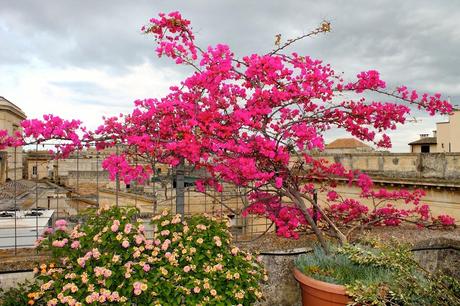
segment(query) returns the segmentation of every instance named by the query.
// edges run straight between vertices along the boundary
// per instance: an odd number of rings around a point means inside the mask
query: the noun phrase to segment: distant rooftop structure
[[[5,148],[0,151],[0,184],[4,183],[8,180],[21,179],[23,174],[22,157],[22,147],[15,148]],[[0,95],[0,129],[7,131],[9,135],[13,135],[16,132],[21,130],[21,123],[26,117],[25,113],[16,105]]]
[[[339,138],[326,145],[325,151],[327,152],[334,153],[343,153],[364,152],[370,152],[374,150],[373,148],[357,139],[353,138]]]
[[[5,98],[1,96],[0,97],[0,110],[11,112],[13,114],[19,117],[23,120],[26,119],[26,114],[16,105],[10,101]]]
[[[408,144],[410,145],[433,144],[437,144],[437,137],[422,137],[418,140],[414,141]],[[421,136],[423,135],[427,135],[425,134],[421,134]]]
[[[447,121],[436,123],[436,130],[433,131],[433,135],[429,137],[429,134],[420,134],[420,139],[409,143],[412,153],[427,153],[460,152],[460,111],[458,108],[454,108]]]
[[[54,210],[42,209],[20,210],[12,209],[10,210],[4,210],[0,211],[0,249],[20,248],[25,247],[29,248],[34,246],[35,242],[51,224],[52,217],[55,211]]]

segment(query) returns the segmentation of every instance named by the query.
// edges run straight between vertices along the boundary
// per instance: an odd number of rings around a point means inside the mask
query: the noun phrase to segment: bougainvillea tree
[[[248,188],[249,205],[244,212],[264,216],[275,222],[278,235],[296,238],[298,228],[310,227],[324,246],[321,227],[326,228],[344,243],[348,237],[338,228],[342,225],[361,224],[397,225],[406,219],[421,226],[452,225],[455,221],[449,216],[432,217],[427,206],[420,202],[423,192],[375,190],[371,178],[354,170],[348,170],[339,163],[329,163],[312,153],[324,149],[324,132],[333,129],[342,129],[357,138],[372,143],[381,148],[391,148],[391,141],[386,132],[406,122],[412,109],[417,108],[432,114],[449,114],[453,107],[439,95],[422,94],[402,86],[390,91],[376,70],[360,72],[354,80],[347,81],[329,65],[305,55],[287,51],[295,41],[330,31],[330,25],[326,22],[312,32],[286,42],[277,41],[274,50],[266,53],[236,57],[228,45],[220,44],[203,49],[195,44],[195,39],[190,23],[175,11],[152,19],[141,31],[155,39],[157,56],[171,58],[176,64],[190,66],[192,74],[171,90],[167,97],[137,100],[132,113],[104,119],[103,124],[94,131],[84,131],[78,121],[66,121],[53,116],[23,122],[23,138],[25,142],[52,139],[71,140],[59,148],[58,153],[64,155],[85,144],[95,143],[99,150],[122,144],[122,151],[107,158],[103,164],[113,179],[117,176],[127,181],[147,179],[154,171],[156,162],[172,165],[189,164],[205,171],[209,175],[196,182],[196,188],[202,191],[206,185],[222,192],[222,181]],[[373,199],[374,207],[363,205],[360,200],[343,197],[337,190],[337,180],[345,180],[348,184],[359,187],[363,200]],[[318,205],[314,199],[315,191],[327,193],[329,206]],[[7,146],[17,143],[17,138],[1,134],[3,141]],[[408,206],[401,208],[394,203],[404,200]],[[379,94],[380,100],[371,99],[368,93]],[[141,159],[145,161],[141,166],[132,162]]]

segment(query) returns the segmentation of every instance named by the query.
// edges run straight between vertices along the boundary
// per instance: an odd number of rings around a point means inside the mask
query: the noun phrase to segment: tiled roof
[[[356,148],[363,147],[367,148],[371,148],[371,147],[364,143],[354,138],[339,138],[330,143],[326,145],[326,149],[335,149]]]
[[[413,145],[430,144],[437,144],[437,138],[435,137],[425,137],[418,140],[414,141],[410,143],[409,144],[409,145]]]

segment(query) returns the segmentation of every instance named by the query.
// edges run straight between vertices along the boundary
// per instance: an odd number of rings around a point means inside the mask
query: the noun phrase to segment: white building
[[[447,122],[441,122],[436,124],[437,128],[437,152],[460,152],[460,110],[458,109],[451,114],[450,114]]]
[[[431,137],[427,134],[420,134],[420,139],[409,143],[411,147],[411,153],[433,153],[456,152],[460,152],[460,110],[456,109],[448,116],[448,121],[436,123],[436,129]]]

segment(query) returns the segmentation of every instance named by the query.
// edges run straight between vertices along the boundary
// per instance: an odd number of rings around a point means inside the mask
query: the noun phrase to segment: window
[[[449,152],[451,152],[451,143],[449,143]]]
[[[430,151],[430,146],[428,145],[422,145],[421,148],[421,153],[429,153]]]
[[[32,175],[36,176],[38,171],[37,170],[37,166],[33,166],[32,169]]]

